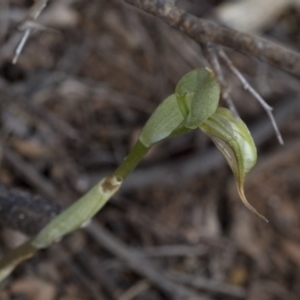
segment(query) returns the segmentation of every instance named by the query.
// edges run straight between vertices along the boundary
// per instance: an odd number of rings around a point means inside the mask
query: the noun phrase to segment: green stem
[[[139,140],[138,140],[129,154],[124,160],[121,165],[117,168],[113,174],[116,177],[123,180],[127,177],[127,175],[133,171],[133,170],[146,154],[150,148],[151,147],[147,147]]]
[[[16,266],[21,262],[34,255],[39,249],[47,247],[55,241],[61,238],[66,234],[71,232],[95,215],[101,208],[115,193],[119,188],[124,178],[132,171],[145,155],[151,147],[146,147],[143,143],[138,140],[130,153],[123,162],[111,176],[106,177],[81,198],[55,218],[40,231],[36,237],[15,249],[5,256],[0,261],[0,282],[11,273]]]
[[[31,245],[31,240],[29,240],[12,251],[3,258],[0,262],[0,282],[9,275],[14,268],[21,262],[33,256],[38,250],[38,249]]]

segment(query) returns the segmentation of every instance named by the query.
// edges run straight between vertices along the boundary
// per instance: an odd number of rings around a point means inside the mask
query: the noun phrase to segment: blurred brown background
[[[25,17],[33,2],[25,0],[1,0],[0,5],[0,182],[48,197],[62,206],[70,205],[104,175],[112,171],[128,153],[145,121],[160,102],[171,93],[181,76],[192,69],[208,65],[196,43],[159,20],[116,0],[52,0],[39,19],[42,24],[57,29],[59,33],[39,31],[31,35],[16,65],[11,64],[14,50],[22,34],[16,27]],[[128,250],[134,256],[140,255],[161,272],[165,279],[196,294],[196,299],[248,299],[255,300],[300,299],[300,121],[299,80],[256,59],[225,49],[235,65],[270,105],[275,106],[275,116],[285,141],[284,148],[278,144],[267,115],[226,66],[222,66],[236,107],[253,134],[258,146],[259,162],[245,184],[248,201],[271,221],[265,225],[243,206],[237,195],[231,172],[208,138],[199,132],[193,132],[164,142],[154,147],[145,160],[128,179],[120,191],[95,218],[95,223],[100,224],[114,238],[124,244],[115,246]],[[176,291],[173,296],[138,272],[116,252],[105,247],[91,234],[81,229],[22,265],[1,286],[0,299],[28,300],[143,299],[148,300],[175,299]],[[177,5],[199,17],[207,18],[242,31],[260,35],[267,39],[297,50],[300,45],[300,7],[297,1],[279,0],[202,1],[180,0]],[[23,241],[25,236],[2,225],[0,242],[2,255]]]

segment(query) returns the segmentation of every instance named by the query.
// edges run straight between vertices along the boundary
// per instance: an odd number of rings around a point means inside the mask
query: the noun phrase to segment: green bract
[[[256,211],[256,209],[251,206],[247,200],[244,193],[244,182],[247,175],[252,169],[256,163],[257,157],[257,153],[255,145],[250,132],[244,122],[240,119],[235,118],[231,112],[227,109],[219,107],[216,112],[200,125],[200,129],[205,133],[210,136],[213,141],[228,163],[234,174],[239,194],[244,204],[253,212],[266,221],[268,220]]]
[[[31,245],[38,249],[45,248],[57,241],[67,234],[82,226],[92,218],[120,188],[122,182],[114,176],[108,176],[103,179],[86,194],[62,213],[55,218],[45,227],[38,234],[32,241]]]
[[[183,123],[184,119],[177,104],[177,100],[174,94],[166,98],[156,109],[146,123],[142,130],[140,134],[139,139],[147,148],[154,144],[168,137]]]
[[[184,75],[178,83],[175,90],[175,93],[166,98],[155,110],[143,128],[140,134],[139,139],[146,148],[168,137],[180,134],[196,128],[204,121],[216,111],[219,100],[220,92],[220,88],[212,70],[205,68],[194,70]]]
[[[187,128],[194,129],[196,128],[216,111],[219,102],[220,92],[220,87],[218,83],[212,70],[205,68],[194,70],[184,75],[178,83],[175,90],[175,93],[180,110],[185,120],[185,125]]]

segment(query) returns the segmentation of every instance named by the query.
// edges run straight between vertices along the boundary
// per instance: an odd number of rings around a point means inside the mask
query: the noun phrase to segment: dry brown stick
[[[149,285],[148,281],[145,280],[141,280],[139,281],[131,287],[125,292],[120,296],[118,300],[131,300],[137,296],[142,293],[146,290],[149,289],[150,285]]]
[[[18,174],[19,175],[24,178],[25,181],[35,188],[44,195],[54,200],[57,196],[57,191],[54,185],[49,181],[37,172],[29,163],[22,159],[22,157],[12,149],[8,148],[3,149],[4,160],[9,163],[10,166],[15,169]]]
[[[190,275],[185,274],[180,272],[171,272],[169,275],[170,278],[177,282],[189,285],[202,290],[209,291],[215,293],[238,298],[245,298],[246,296],[246,291],[244,288],[216,280],[208,279],[201,277]]]
[[[179,284],[174,283],[162,275],[161,271],[154,266],[151,261],[142,256],[137,252],[128,247],[120,241],[115,238],[108,232],[98,224],[92,223],[86,229],[87,231],[94,240],[107,250],[112,253],[126,263],[130,268],[149,280],[151,282],[157,287],[171,297],[171,299],[194,299],[203,300],[208,298],[206,296],[200,295],[189,289]]]
[[[74,258],[79,266],[86,272],[95,280],[97,280],[97,282],[102,288],[104,292],[108,295],[110,299],[116,300],[122,293],[122,287],[116,282],[115,278],[108,276],[106,270],[103,265],[103,261],[99,257],[98,253],[92,252],[88,247],[84,247],[81,252],[76,254]]]
[[[203,53],[206,58],[210,64],[215,73],[220,84],[222,88],[222,97],[225,101],[227,105],[232,112],[236,117],[239,116],[237,110],[231,97],[229,93],[230,92],[229,87],[225,80],[223,72],[216,52],[215,45],[209,44],[207,43],[202,45]]]
[[[257,100],[266,112],[268,115],[270,119],[275,132],[278,140],[281,145],[283,145],[284,144],[283,139],[279,130],[272,112],[273,108],[267,104],[267,103],[260,95],[250,84],[245,78],[242,74],[234,65],[230,59],[223,50],[219,50],[219,55],[225,62],[229,68],[241,82],[243,86],[243,88],[251,93],[253,97]]]
[[[45,27],[41,26],[39,26],[36,22],[36,20],[40,15],[47,5],[48,1],[49,0],[36,0],[34,4],[31,8],[28,15],[19,26],[20,31],[21,30],[25,32],[24,33],[15,51],[15,54],[12,61],[15,65],[23,49],[25,44],[31,33],[33,29],[46,29]]]
[[[100,289],[88,278],[77,264],[73,262],[70,254],[68,250],[63,248],[61,245],[56,244],[52,246],[50,250],[52,255],[57,263],[66,265],[69,270],[71,270],[71,272],[74,277],[74,279],[78,281],[86,291],[89,295],[91,299],[96,300],[102,300],[107,299],[100,291]]]
[[[208,252],[207,247],[206,247],[202,245],[190,246],[183,244],[181,245],[168,245],[164,246],[148,247],[141,249],[137,250],[140,251],[144,256],[151,257],[160,257],[185,256],[202,256]]]
[[[267,62],[300,78],[300,55],[297,53],[263,39],[236,31],[219,25],[210,21],[198,18],[173,5],[169,1],[163,0],[122,0],[125,2],[134,6],[163,20],[173,27],[182,31],[201,44],[211,43],[228,47],[247,55],[253,56],[259,59]]]

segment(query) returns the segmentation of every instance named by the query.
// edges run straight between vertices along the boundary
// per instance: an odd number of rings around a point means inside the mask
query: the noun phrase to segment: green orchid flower
[[[244,122],[240,118],[236,118],[228,109],[219,107],[214,114],[199,126],[201,130],[211,138],[228,163],[234,175],[239,195],[246,207],[261,218],[267,222],[269,221],[265,217],[258,213],[256,209],[250,205],[245,196],[244,189],[244,183],[246,177],[256,164],[257,158],[257,152],[256,147],[250,132]]]

